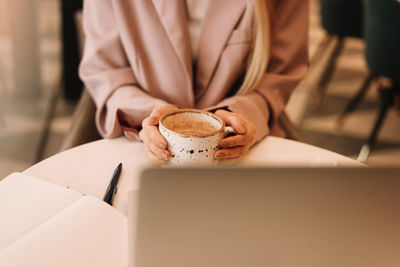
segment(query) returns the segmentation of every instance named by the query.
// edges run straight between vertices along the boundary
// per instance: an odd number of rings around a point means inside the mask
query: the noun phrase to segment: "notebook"
[[[228,266],[233,267],[254,266],[308,267],[312,266],[373,267],[400,267],[400,169],[342,168],[296,168],[267,168],[241,169],[237,168],[187,169],[159,168],[146,170],[142,175],[139,195],[135,192],[129,196],[129,252],[130,266],[141,267],[213,267]]]
[[[13,173],[0,182],[0,266],[76,266],[127,266],[127,218],[110,206],[102,201],[90,196],[84,196],[78,192],[49,183],[21,173]]]

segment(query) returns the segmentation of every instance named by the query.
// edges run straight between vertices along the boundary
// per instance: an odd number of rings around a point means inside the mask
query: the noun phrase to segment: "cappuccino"
[[[222,125],[220,121],[216,119],[207,113],[199,112],[195,112],[182,112],[178,113],[168,116],[162,120],[162,124],[169,130],[176,133],[191,136],[196,136],[201,137],[213,135],[217,133],[221,129]]]
[[[197,122],[192,122],[176,123],[173,125],[165,126],[169,129],[175,132],[185,135],[191,135],[198,136],[211,135],[217,131],[217,128],[210,123],[202,121],[195,121]]]

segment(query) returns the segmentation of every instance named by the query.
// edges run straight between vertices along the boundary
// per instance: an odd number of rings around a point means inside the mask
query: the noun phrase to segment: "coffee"
[[[217,120],[210,116],[206,113],[196,112],[185,112],[176,114],[166,117],[162,122],[165,127],[173,132],[185,135],[194,136],[205,136],[214,135],[221,128],[222,124]]]
[[[173,125],[167,126],[166,127],[171,130],[178,133],[186,135],[193,135],[198,136],[211,135],[216,132],[217,129],[210,123],[202,121],[196,121],[198,122],[193,122],[177,123]]]

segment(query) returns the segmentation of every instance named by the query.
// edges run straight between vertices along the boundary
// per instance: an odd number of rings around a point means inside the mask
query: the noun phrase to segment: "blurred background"
[[[298,127],[307,143],[334,151],[356,159],[361,159],[371,166],[400,166],[400,121],[399,102],[400,60],[399,52],[400,24],[400,4],[395,0],[311,0],[309,41],[310,70],[307,77],[298,87],[291,97],[286,110],[291,121]],[[71,132],[71,126],[76,119],[74,115],[82,90],[82,84],[77,75],[81,43],[80,12],[83,3],[78,0],[0,0],[0,178],[14,171],[22,171],[37,162],[57,153],[63,145],[66,135]]]

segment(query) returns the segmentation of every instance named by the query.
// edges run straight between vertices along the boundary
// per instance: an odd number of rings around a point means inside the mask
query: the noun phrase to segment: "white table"
[[[62,186],[68,186],[76,191],[102,199],[113,172],[118,163],[123,162],[123,167],[118,186],[118,192],[114,201],[114,207],[127,215],[127,194],[130,190],[137,189],[141,170],[151,165],[145,158],[143,144],[138,142],[133,142],[123,137],[114,139],[104,139],[76,147],[48,158],[27,169],[24,173]],[[356,161],[333,152],[309,145],[282,138],[268,137],[257,145],[241,160],[241,164],[248,166],[260,165],[265,166],[297,166],[309,167],[326,166],[330,167],[337,166],[365,166]],[[132,155],[142,155],[136,158]]]

